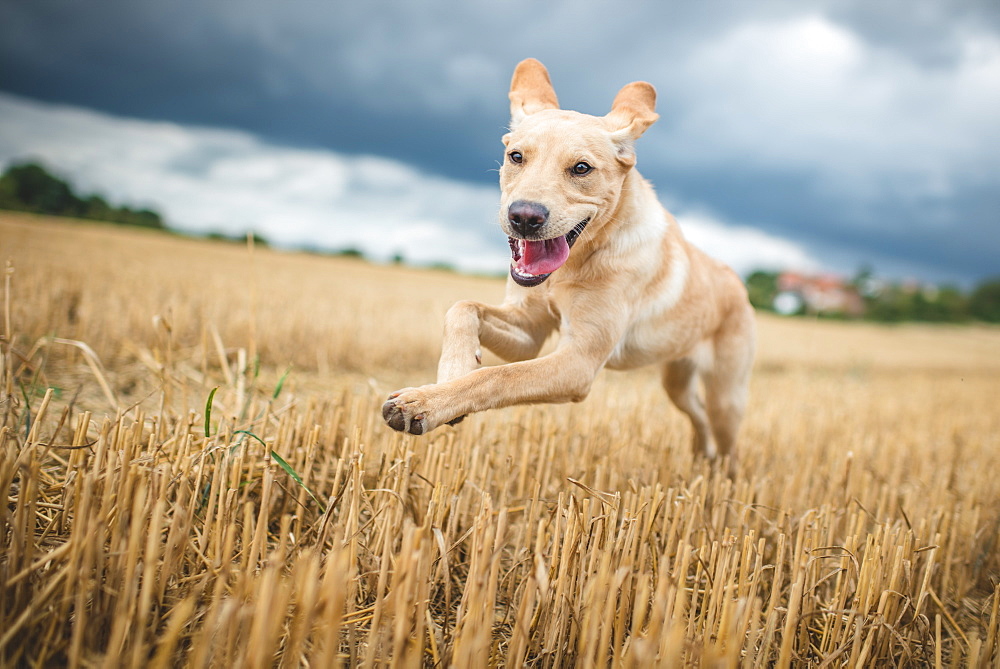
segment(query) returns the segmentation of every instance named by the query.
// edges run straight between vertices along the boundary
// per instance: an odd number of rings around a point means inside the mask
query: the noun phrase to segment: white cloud
[[[349,157],[326,151],[296,149],[271,145],[245,133],[118,118],[77,108],[52,106],[0,95],[0,162],[26,158],[39,159],[85,192],[99,191],[113,201],[152,206],[164,213],[171,225],[185,231],[238,233],[253,229],[279,245],[327,248],[358,247],[371,257],[384,260],[398,253],[416,263],[445,262],[468,271],[502,271],[507,262],[506,245],[498,238],[495,221],[498,191],[492,187],[471,185],[423,174],[401,163],[373,157]]]
[[[792,269],[809,272],[821,270],[821,263],[798,244],[769,234],[752,227],[727,225],[709,214],[703,212],[682,210],[676,217],[687,239],[716,258],[726,263],[743,276],[757,269],[772,270]]]
[[[27,158],[38,159],[69,180],[82,192],[100,192],[116,203],[154,206],[178,229],[195,232],[219,231],[235,235],[251,229],[280,245],[328,248],[357,247],[373,258],[385,260],[397,253],[416,263],[445,262],[467,271],[503,271],[508,263],[507,246],[496,224],[497,189],[426,175],[403,163],[367,156],[355,157],[317,150],[303,150],[271,145],[247,133],[118,118],[77,108],[44,104],[0,94],[0,164]],[[798,245],[751,228],[730,226],[696,210],[680,217],[687,236],[699,246],[744,273],[756,268],[816,268],[819,264]]]
[[[744,168],[802,172],[820,177],[817,183],[824,194],[862,203],[890,193],[895,197],[948,197],[954,193],[956,181],[976,175],[984,179],[1000,167],[1000,160],[994,150],[1000,139],[1000,41],[993,33],[967,34],[953,63],[937,68],[924,67],[896,51],[867,43],[847,27],[817,15],[743,23],[693,49],[680,63],[662,64],[663,78],[684,91],[675,118],[667,118],[671,130],[657,139],[657,153],[670,163],[731,170],[735,160]]]

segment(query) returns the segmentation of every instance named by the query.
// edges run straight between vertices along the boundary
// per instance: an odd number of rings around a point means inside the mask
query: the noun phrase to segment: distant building
[[[777,283],[778,291],[774,299],[773,307],[777,313],[788,315],[799,313],[838,315],[861,317],[865,311],[865,303],[856,288],[841,278],[833,275],[810,276],[795,272],[784,272],[778,276]]]

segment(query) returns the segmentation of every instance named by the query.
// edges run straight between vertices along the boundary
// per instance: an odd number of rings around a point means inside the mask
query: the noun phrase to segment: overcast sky
[[[638,143],[639,168],[695,241],[745,272],[755,265],[853,271],[866,262],[883,274],[970,283],[1000,271],[1000,3],[963,1],[628,2],[307,2],[0,0],[0,161],[39,157],[78,184],[138,203],[156,205],[177,228],[236,231],[250,226],[283,243],[356,246],[383,258],[398,252],[418,262],[445,261],[465,268],[504,271],[505,242],[496,225],[496,169],[508,112],[506,94],[512,68],[522,57],[536,56],[548,66],[563,107],[603,115],[620,86],[641,78],[657,86],[660,119]]]

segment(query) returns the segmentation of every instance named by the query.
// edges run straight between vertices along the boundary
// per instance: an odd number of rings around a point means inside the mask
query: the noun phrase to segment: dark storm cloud
[[[994,33],[1000,32],[1000,5],[993,0],[955,0],[948,2],[937,0],[881,0],[877,2],[830,2],[825,6],[831,18],[849,26],[866,41],[898,52],[927,67],[952,67],[961,56],[962,42],[970,30],[988,30]]]
[[[525,55],[536,56],[548,65],[564,107],[604,114],[619,86],[633,79],[648,79],[659,88],[661,120],[642,141],[639,164],[667,201],[804,242],[821,259],[824,249],[838,249],[838,256],[918,268],[936,278],[974,279],[999,270],[994,260],[1000,253],[996,192],[1000,192],[1000,137],[995,120],[1000,113],[1000,17],[995,2],[859,2],[677,3],[604,2],[408,3],[141,2],[116,0],[94,3],[3,0],[0,9],[0,88],[42,100],[73,103],[123,115],[248,130],[275,142],[397,158],[425,171],[482,184],[492,183],[506,119],[506,88],[513,65]]]

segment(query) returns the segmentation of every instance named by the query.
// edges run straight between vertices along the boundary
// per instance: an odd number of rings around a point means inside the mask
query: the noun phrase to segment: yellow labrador
[[[601,368],[626,369],[656,363],[664,365],[663,385],[672,401],[690,417],[694,430],[694,449],[709,456],[734,454],[734,443],[745,406],[755,344],[754,316],[741,280],[733,271],[689,244],[650,186],[635,169],[634,143],[656,119],[654,87],[639,81],[621,88],[608,115],[597,117],[560,109],[546,69],[534,58],[518,64],[511,83],[511,132],[502,138],[507,150],[500,174],[501,194],[500,225],[509,238],[512,256],[505,302],[498,307],[464,300],[448,310],[437,383],[393,392],[383,407],[383,417],[393,429],[419,435],[471,413],[519,404],[584,400]],[[481,345],[512,363],[481,368]],[[561,337],[553,353],[535,358],[548,336],[557,329]],[[699,398],[699,378],[705,386],[705,403]]]

